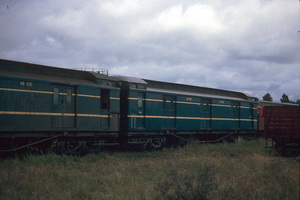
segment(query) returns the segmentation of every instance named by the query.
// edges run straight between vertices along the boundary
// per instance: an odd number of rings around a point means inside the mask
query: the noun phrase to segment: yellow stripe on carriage
[[[222,120],[227,121],[258,121],[255,119],[243,119],[227,118],[214,118],[198,117],[185,117],[175,116],[161,116],[141,115],[128,115],[129,118],[144,118],[161,119],[177,119],[194,120]]]
[[[13,111],[0,111],[0,115],[24,115],[41,116],[53,116],[70,117],[76,117],[74,116],[83,117],[91,117],[106,118],[110,117],[110,115],[106,115],[92,114],[84,114],[66,113],[57,113],[39,112],[31,112]]]

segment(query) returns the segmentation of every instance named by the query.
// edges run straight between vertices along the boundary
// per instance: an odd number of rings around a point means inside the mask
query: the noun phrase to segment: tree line
[[[281,98],[280,101],[283,103],[293,103],[300,104],[300,99],[299,99],[295,102],[290,100],[288,96],[289,95],[287,95],[284,93]],[[273,101],[273,100],[272,96],[268,93],[267,93],[263,96],[262,97],[264,101],[274,102]]]

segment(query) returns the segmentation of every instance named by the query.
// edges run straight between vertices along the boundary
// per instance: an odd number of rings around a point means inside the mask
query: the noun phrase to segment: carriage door
[[[58,86],[54,86],[53,93],[52,117],[52,127],[57,128],[74,128],[75,126],[75,98],[74,91],[75,93],[75,88],[70,86],[66,86],[56,85]]]
[[[138,110],[137,116],[135,120],[136,120],[136,128],[141,129],[145,128],[145,112],[144,114],[145,106],[145,98],[144,93],[138,93],[137,104],[137,112]]]
[[[205,100],[201,100],[201,106],[200,110],[201,114],[201,118],[202,118],[200,122],[200,129],[205,130],[212,128],[211,127],[211,105],[210,100],[203,99]]]
[[[101,96],[100,101],[100,106],[101,108],[100,113],[102,117],[101,118],[101,128],[103,129],[107,129],[109,128],[110,110],[110,90],[105,89],[101,89],[100,96]]]
[[[237,102],[232,102],[231,105],[232,116],[233,120],[231,124],[232,124],[231,127],[231,129],[239,129],[240,127],[240,112],[239,103]]]
[[[162,124],[162,128],[167,129],[174,129],[176,124],[175,123],[175,97],[169,96],[164,96],[163,101],[163,113]]]
[[[253,104],[250,104],[249,111],[249,116],[251,120],[249,127],[249,129],[254,129],[254,111]]]

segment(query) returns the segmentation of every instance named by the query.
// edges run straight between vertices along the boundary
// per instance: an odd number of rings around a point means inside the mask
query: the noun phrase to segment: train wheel
[[[165,139],[163,138],[153,138],[150,143],[150,148],[154,150],[161,150],[165,145]]]

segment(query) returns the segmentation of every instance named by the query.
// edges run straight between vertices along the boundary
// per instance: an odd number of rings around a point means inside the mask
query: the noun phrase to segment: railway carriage
[[[218,140],[223,137],[232,136],[226,139],[231,139],[237,135],[248,134],[256,134],[257,128],[257,118],[256,111],[257,107],[256,98],[250,97],[242,93],[201,87],[170,83],[127,77],[114,77],[120,81],[121,89],[121,130],[123,130],[123,140],[128,142],[128,144],[139,144],[144,147],[147,146],[151,148],[160,148],[168,143],[190,140]]]
[[[119,88],[114,86],[114,81],[107,76],[95,73],[64,69],[30,64],[4,60],[0,60],[0,117],[1,125],[0,129],[1,151],[8,149],[15,150],[34,144],[44,145],[56,138],[64,136],[57,145],[63,152],[65,149],[74,150],[91,145],[95,147],[104,143],[116,143],[119,129]]]
[[[260,107],[259,108],[259,128],[264,134],[266,142],[266,147],[275,148],[284,155],[294,155],[292,154],[299,155],[300,153],[300,109],[299,105],[295,104],[287,103],[280,103],[268,102],[262,101],[264,102],[259,102]]]

